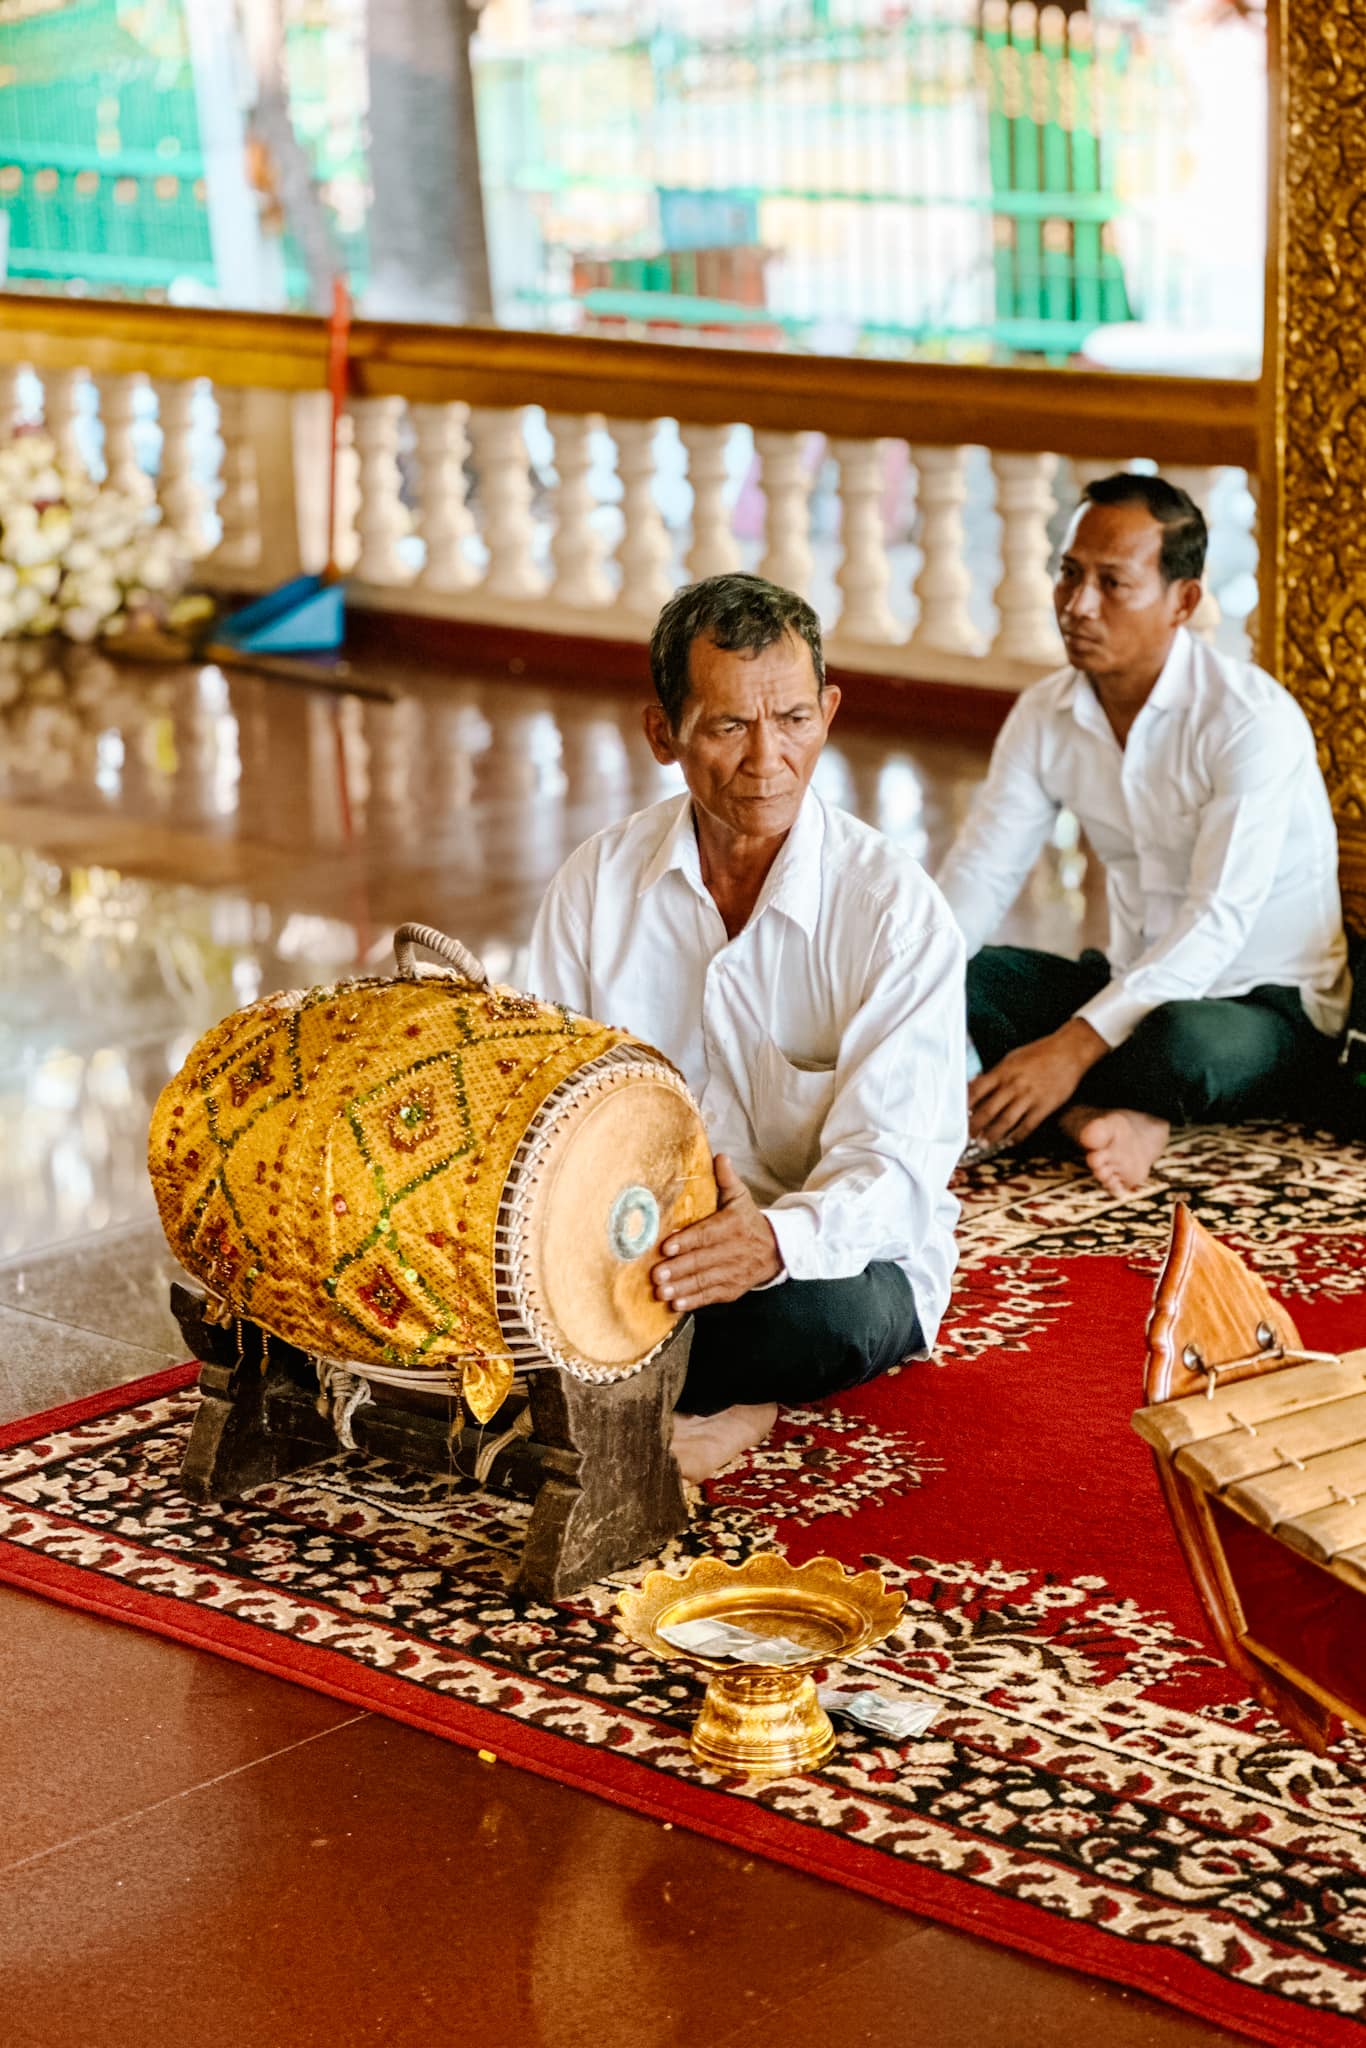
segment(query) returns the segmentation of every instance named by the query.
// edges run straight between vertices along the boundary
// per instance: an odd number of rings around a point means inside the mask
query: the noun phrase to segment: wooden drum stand
[[[355,1410],[349,1422],[357,1449],[446,1477],[465,1488],[480,1486],[535,1503],[513,1592],[552,1603],[611,1572],[655,1554],[688,1523],[686,1498],[671,1448],[672,1415],[685,1378],[694,1325],[689,1317],[641,1371],[607,1384],[589,1384],[551,1367],[527,1372],[487,1426],[470,1425],[447,1394],[372,1386],[373,1399]],[[319,1370],[310,1355],[248,1321],[210,1321],[203,1292],[173,1283],[170,1303],[190,1350],[201,1363],[200,1401],[181,1472],[182,1489],[197,1502],[231,1498],[337,1453],[338,1436],[330,1417],[319,1409]]]

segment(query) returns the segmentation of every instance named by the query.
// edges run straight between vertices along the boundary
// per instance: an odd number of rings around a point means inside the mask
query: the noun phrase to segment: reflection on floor
[[[346,2047],[376,2039],[422,2048],[461,2034],[478,2048],[654,2048],[905,2042],[1001,2044],[1090,2041],[1101,2026],[1115,2048],[1225,2039],[1198,2022],[478,1760],[430,1738],[169,1644],[5,1591],[6,1682],[0,1693],[6,1800],[0,1826],[0,1979],[6,1986],[5,2048]],[[0,1420],[140,1375],[181,1355],[165,1296],[173,1264],[153,1220],[142,1157],[151,1102],[201,1029],[257,993],[385,966],[393,925],[411,917],[451,930],[511,976],[543,886],[584,835],[679,786],[644,747],[637,706],[620,696],[369,665],[362,680],[389,698],[334,695],[216,669],[143,671],[87,653],[0,647]],[[820,788],[935,864],[985,766],[980,749],[859,734],[846,715],[821,765]],[[1013,934],[1069,950],[1095,935],[1097,908],[1074,837],[1063,828],[1022,898]]]

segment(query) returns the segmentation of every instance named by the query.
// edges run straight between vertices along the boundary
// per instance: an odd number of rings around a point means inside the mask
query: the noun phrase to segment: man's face
[[[1165,583],[1160,570],[1162,527],[1142,503],[1095,505],[1087,503],[1074,516],[1065,539],[1054,585],[1054,607],[1070,663],[1098,681],[1161,670],[1176,628],[1187,621],[1200,601],[1201,584],[1193,579]]]
[[[799,636],[788,634],[756,654],[722,650],[708,636],[694,641],[690,650],[690,685],[677,732],[671,730],[661,705],[650,705],[645,714],[646,735],[658,760],[678,762],[696,807],[731,836],[765,840],[783,835],[794,822],[839,701],[839,690],[831,685],[819,692],[809,647]]]

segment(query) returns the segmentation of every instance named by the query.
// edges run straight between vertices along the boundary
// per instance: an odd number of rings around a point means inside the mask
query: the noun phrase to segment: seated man
[[[808,788],[840,697],[825,680],[819,621],[804,600],[753,575],[720,575],[679,591],[663,609],[651,643],[656,702],[645,711],[645,731],[657,760],[680,766],[687,790],[586,841],[554,879],[532,932],[528,985],[582,1013],[624,1023],[673,1059],[697,1097],[715,1149],[720,1209],[662,1243],[653,1277],[657,1296],[697,1319],[674,1445],[686,1477],[702,1477],[768,1432],[779,1401],[797,1405],[865,1381],[932,1343],[949,1293],[957,1204],[946,1187],[965,1138],[962,939],[941,897],[915,860]]]
[[[1118,1194],[1141,1186],[1175,1125],[1278,1113],[1344,1022],[1349,992],[1333,821],[1308,722],[1285,690],[1259,668],[1216,653],[1185,630],[1200,600],[1207,527],[1189,496],[1158,477],[1124,473],[1090,485],[1064,539],[1054,603],[1070,666],[1028,689],[1011,712],[997,741],[986,783],[938,879],[969,941],[968,1029],[984,1070],[969,1084],[970,1131],[986,1147],[1022,1141],[1056,1112],[1104,1187]],[[1108,949],[1071,960],[1017,947],[981,946],[1014,899],[1063,807],[1076,814],[1107,878]]]

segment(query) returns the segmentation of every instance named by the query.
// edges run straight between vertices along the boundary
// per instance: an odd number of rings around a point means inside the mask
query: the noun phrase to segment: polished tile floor
[[[429,2048],[459,2038],[478,2048],[902,2048],[1024,2048],[1037,2042],[1163,2048],[1231,2038],[1141,1997],[1044,1965],[608,1806],[241,1667],[0,1589],[0,2036],[5,2048]],[[383,696],[349,697],[217,670],[135,670],[89,655],[0,650],[0,1420],[143,1374],[181,1355],[164,1297],[173,1265],[153,1219],[141,1158],[150,1103],[202,1028],[256,993],[384,964],[394,923],[412,917],[450,929],[511,975],[544,882],[585,833],[677,785],[649,756],[628,698],[369,663],[357,680]],[[984,768],[978,748],[862,734],[845,718],[822,764],[822,788],[935,863]],[[1018,935],[1071,948],[1096,928],[1083,854],[1062,833],[1028,886],[1014,922]]]

